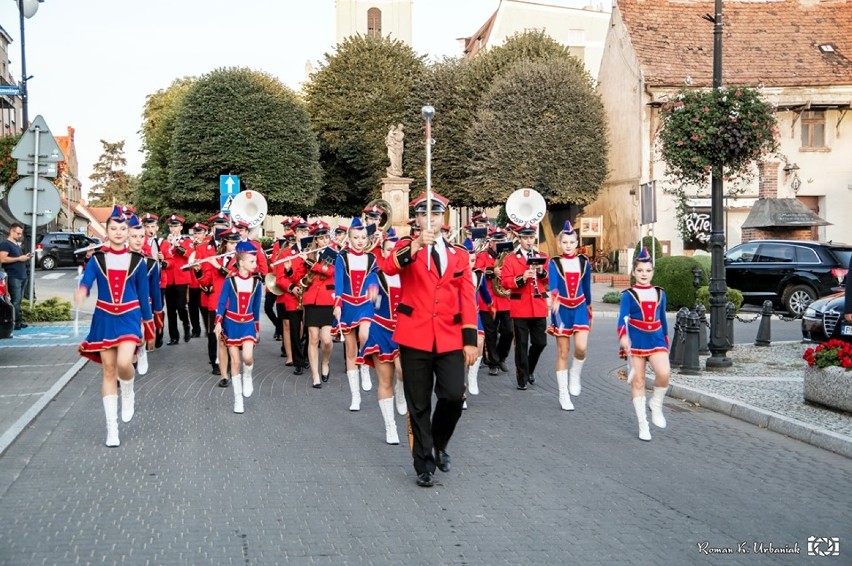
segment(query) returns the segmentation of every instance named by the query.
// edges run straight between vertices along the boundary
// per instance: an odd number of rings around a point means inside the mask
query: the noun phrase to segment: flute
[[[197,266],[201,265],[209,260],[221,258],[234,255],[236,252],[227,252],[229,253],[219,254],[214,256],[210,256],[199,260],[188,263],[180,268],[182,270],[187,270]]]
[[[300,257],[304,258],[308,254],[319,252],[323,250],[332,246],[332,243],[313,250],[303,251],[298,253],[298,254],[279,259],[269,264],[269,267],[273,267],[279,264],[294,260],[296,257]]]
[[[76,254],[86,253],[93,250],[97,250],[107,244],[103,243],[94,243],[82,248],[77,249],[73,252]]]

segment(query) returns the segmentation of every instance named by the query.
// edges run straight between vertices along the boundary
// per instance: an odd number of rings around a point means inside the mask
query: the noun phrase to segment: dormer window
[[[835,52],[835,48],[833,44],[820,44],[819,46],[819,50],[823,53],[833,53]]]
[[[375,7],[372,7],[367,12],[367,35],[372,36],[381,36],[382,32],[382,17],[381,10]]]

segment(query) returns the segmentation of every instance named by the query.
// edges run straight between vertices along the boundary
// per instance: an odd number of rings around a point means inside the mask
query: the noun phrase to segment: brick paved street
[[[334,352],[331,381],[321,391],[310,388],[310,377],[291,375],[266,332],[259,348],[254,395],[246,401],[245,415],[232,414],[232,390],[218,388],[206,365],[203,340],[161,349],[151,356],[151,372],[137,381],[137,412],[131,424],[120,424],[122,447],[105,449],[98,365],[87,364],[0,458],[0,564],[124,563],[129,564],[274,564],[278,563],[455,564],[683,564],[687,563],[778,564],[794,558],[748,553],[719,558],[701,553],[696,545],[706,541],[710,548],[735,547],[743,541],[779,547],[798,545],[805,556],[807,536],[836,536],[852,542],[852,460],[727,417],[668,398],[668,430],[656,430],[652,443],[639,442],[625,383],[615,378],[614,320],[601,319],[580,395],[573,413],[559,411],[555,382],[546,370],[553,367],[555,348],[551,343],[541,360],[539,381],[528,392],[515,391],[511,373],[492,378],[480,372],[481,394],[471,399],[450,447],[454,470],[438,475],[435,489],[417,488],[406,446],[386,446],[374,390],[365,394],[361,413],[351,413],[339,346]]]

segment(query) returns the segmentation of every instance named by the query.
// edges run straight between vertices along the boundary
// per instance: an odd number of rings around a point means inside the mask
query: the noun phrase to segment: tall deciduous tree
[[[4,136],[0,137],[0,198],[4,198],[8,191],[18,178],[17,171],[17,161],[11,157],[11,152],[20,140],[22,136],[21,134]]]
[[[325,194],[318,211],[327,212],[356,212],[378,193],[380,179],[385,176],[388,162],[385,140],[391,125],[403,122],[406,135],[405,141],[407,149],[413,128],[411,117],[406,115],[406,103],[414,86],[424,69],[424,61],[406,43],[386,37],[356,35],[341,42],[334,54],[326,54],[323,66],[313,74],[306,88],[306,98],[313,126],[320,140],[322,165],[326,173]],[[406,158],[403,164],[404,174],[408,174]]]
[[[242,188],[260,192],[267,200],[271,213],[287,211],[302,212],[310,209],[318,199],[322,176],[317,139],[310,126],[310,120],[303,103],[294,92],[269,75],[244,68],[216,69],[199,79],[186,94],[176,116],[169,166],[169,203],[173,211],[187,212],[187,219],[215,212],[219,206],[219,175],[224,174],[240,175]]]
[[[115,204],[126,204],[132,201],[133,193],[136,187],[135,179],[123,170],[127,163],[124,153],[125,141],[111,142],[102,139],[103,152],[93,167],[93,173],[88,177],[94,184],[88,189],[89,204],[96,206],[111,206]]]
[[[185,77],[174,81],[168,88],[162,89],[147,97],[143,112],[143,122],[141,132],[143,140],[142,150],[146,155],[139,181],[139,190],[135,193],[134,204],[139,212],[153,212],[159,214],[169,213],[168,192],[169,172],[172,153],[171,149],[176,120],[184,98],[197,79]]]
[[[471,163],[471,180],[476,188],[473,192],[480,203],[504,201],[518,187],[529,187],[539,191],[550,204],[587,204],[595,199],[607,175],[607,141],[603,106],[586,73],[571,62],[560,60],[531,62],[519,62],[495,81],[484,96],[475,122],[470,132],[470,144],[475,150]]]

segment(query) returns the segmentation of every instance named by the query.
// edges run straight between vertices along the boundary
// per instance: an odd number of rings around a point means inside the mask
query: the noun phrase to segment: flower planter
[[[809,367],[805,368],[804,385],[804,396],[806,400],[852,413],[852,371],[848,371],[841,367],[833,366],[825,368]]]

